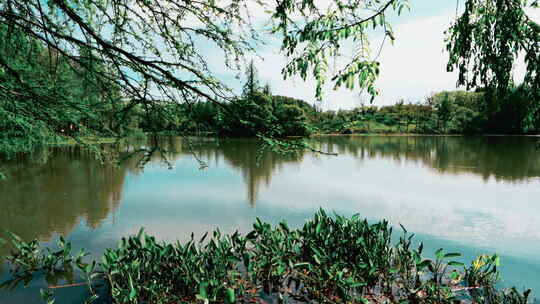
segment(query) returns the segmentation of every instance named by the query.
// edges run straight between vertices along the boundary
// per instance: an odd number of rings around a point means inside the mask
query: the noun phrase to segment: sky
[[[449,55],[444,51],[444,32],[456,17],[456,3],[460,12],[463,7],[463,0],[412,0],[410,12],[404,11],[401,16],[392,17],[391,21],[395,32],[396,40],[394,44],[386,43],[379,58],[381,65],[381,72],[377,84],[381,94],[374,100],[373,105],[388,105],[393,104],[402,99],[406,102],[418,102],[435,92],[456,89],[457,72],[446,72],[446,63]],[[281,70],[286,64],[286,57],[279,52],[279,37],[266,35],[264,39],[268,44],[257,48],[258,57],[253,57],[262,83],[269,83],[274,95],[283,95],[301,99],[312,103],[316,102],[315,94],[315,82],[311,80],[304,81],[299,78],[283,80]],[[369,98],[359,96],[359,90],[340,89],[335,92],[329,84],[324,91],[324,99],[319,104],[324,109],[330,109],[351,108],[360,105],[363,99],[365,103],[369,103]],[[238,72],[222,70],[218,75],[230,86],[239,91],[244,79],[237,79]],[[263,12],[255,12],[255,17],[264,18]],[[540,17],[538,10],[534,10],[533,16]],[[220,56],[214,56],[214,61],[220,60]],[[518,74],[524,68],[517,66]],[[381,37],[374,37],[373,47],[376,41]]]

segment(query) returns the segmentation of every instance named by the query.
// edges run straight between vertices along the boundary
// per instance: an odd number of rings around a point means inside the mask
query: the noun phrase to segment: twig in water
[[[62,288],[75,287],[88,285],[88,283],[86,282],[82,282],[78,283],[64,285],[50,286],[47,287],[50,289],[58,289]]]

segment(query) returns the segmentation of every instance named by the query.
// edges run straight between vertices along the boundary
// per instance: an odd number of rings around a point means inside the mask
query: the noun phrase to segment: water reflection
[[[160,140],[160,146],[167,152],[151,154],[144,169],[140,168],[143,153],[137,153],[118,166],[97,161],[93,154],[74,147],[43,150],[31,157],[0,163],[0,171],[8,173],[9,179],[0,182],[0,229],[10,230],[28,240],[36,238],[46,242],[57,234],[66,235],[79,246],[97,252],[114,245],[118,238],[137,231],[142,225],[151,233],[168,240],[185,239],[193,231],[199,233],[219,227],[224,231],[247,230],[256,216],[275,222],[283,219],[299,225],[320,206],[346,214],[359,213],[373,219],[387,218],[393,224],[401,223],[434,244],[473,254],[489,250],[512,256],[516,261],[512,266],[520,271],[509,276],[524,286],[535,280],[523,279],[540,269],[540,207],[536,199],[540,194],[540,154],[535,148],[536,139],[523,137],[318,137],[312,142],[323,150],[340,153],[339,157],[321,156],[306,152],[291,157],[260,150],[258,142],[248,139],[220,140],[209,138],[194,138],[189,141],[173,137]],[[108,148],[126,155],[148,145],[145,141]],[[199,171],[196,158],[207,163],[209,168]],[[0,255],[7,254],[9,247],[0,247]]]
[[[255,206],[258,198],[258,193],[262,187],[269,187],[271,183],[273,175],[286,165],[291,166],[302,161],[304,157],[303,153],[296,155],[279,155],[266,150],[262,150],[260,145],[257,141],[246,139],[238,139],[219,142],[217,146],[205,145],[198,145],[194,147],[194,151],[208,161],[214,160],[217,165],[222,158],[230,167],[239,170],[245,183],[246,193],[246,200],[251,207]]]
[[[126,174],[140,174],[142,170],[138,166],[140,155],[131,158],[119,166],[107,163],[102,164],[90,153],[75,147],[49,149],[38,160],[25,158],[3,164],[2,168],[11,177],[0,183],[1,207],[0,228],[15,232],[25,239],[39,238],[46,241],[54,231],[69,234],[82,220],[89,228],[94,228],[118,208],[121,201]],[[388,159],[398,163],[416,163],[436,171],[440,174],[459,174],[468,173],[480,176],[485,182],[492,178],[501,183],[525,183],[537,180],[540,175],[540,154],[535,148],[534,138],[512,137],[478,137],[472,138],[450,137],[319,137],[314,143],[321,145],[322,149],[362,161],[370,159]],[[246,201],[251,206],[255,206],[261,189],[270,187],[273,177],[286,165],[289,169],[305,161],[305,152],[295,156],[285,156],[265,151],[261,153],[259,142],[247,139],[221,140],[203,138],[190,140],[188,144],[180,138],[163,138],[160,145],[168,152],[167,157],[173,164],[180,159],[192,159],[193,152],[202,160],[210,165],[210,170],[221,167],[222,163],[241,173],[245,186]],[[140,142],[119,147],[124,151],[134,151],[145,143]],[[159,164],[161,157],[157,152],[149,163]]]
[[[472,173],[481,176],[483,180],[487,180],[491,177],[498,181],[505,182],[524,182],[540,176],[540,154],[535,145],[537,138],[487,136],[489,137],[332,137],[324,137],[320,139],[329,150],[344,154],[352,155],[356,158],[362,159],[379,157],[391,159],[397,161],[418,162],[441,173],[448,174]]]
[[[385,136],[377,137],[336,136],[318,138],[313,141],[315,145],[320,145],[322,150],[349,156],[359,160],[382,158],[392,160],[399,163],[418,163],[441,174],[459,174],[468,173],[480,176],[485,182],[492,178],[501,183],[524,183],[537,180],[540,176],[540,154],[535,147],[536,138],[516,137],[443,137]],[[285,166],[293,166],[304,161],[307,152],[292,156],[279,155],[266,151],[260,155],[260,144],[253,140],[239,139],[218,141],[206,139],[191,146],[192,150],[204,160],[217,166],[224,161],[230,166],[240,171],[246,186],[246,195],[248,203],[253,206],[256,204],[260,187],[269,187],[273,175]],[[177,138],[169,138],[167,142],[167,149],[178,152],[172,156],[176,158],[184,156],[191,151]]]
[[[122,192],[127,171],[134,167],[129,164],[117,167],[109,163],[103,164],[96,160],[93,154],[80,148],[69,147],[61,149],[57,148],[48,150],[45,160],[27,157],[8,162],[2,169],[10,176],[7,180],[0,182],[1,205],[0,220],[0,229],[12,231],[26,240],[36,239],[47,240],[56,232],[67,234],[71,232],[83,221],[89,228],[97,228],[103,220],[117,209],[122,199]]]

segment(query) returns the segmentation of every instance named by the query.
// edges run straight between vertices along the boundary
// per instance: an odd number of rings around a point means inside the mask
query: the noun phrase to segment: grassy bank
[[[92,136],[59,136],[47,142],[46,145],[51,146],[58,146],[81,145],[88,145],[105,144],[109,144],[121,142],[128,140],[139,139],[144,139],[148,137],[151,133],[137,132],[132,133],[134,134],[129,134],[123,137]]]
[[[88,136],[86,137],[81,137],[76,139],[71,137],[62,137],[52,141],[48,142],[47,145],[52,146],[59,146],[78,145],[82,145],[87,144],[91,145],[100,144],[108,144],[115,143],[122,139],[115,138],[111,137],[100,137]]]
[[[72,255],[70,244],[61,239],[59,251],[41,250],[37,241],[26,243],[13,236],[14,251],[9,259],[14,280],[27,274],[72,274],[75,268],[88,287],[92,301],[98,298],[113,303],[264,303],[271,301],[286,303],[463,303],[528,303],[529,291],[522,293],[515,289],[499,290],[495,287],[499,279],[499,257],[480,255],[468,266],[454,260],[460,257],[460,253],[449,253],[441,249],[428,254],[432,259],[426,258],[422,244],[415,246],[414,238],[404,228],[398,240],[394,241],[392,229],[387,221],[371,224],[357,216],[349,218],[327,214],[322,209],[300,229],[293,229],[283,222],[276,226],[256,220],[253,230],[245,235],[238,234],[224,235],[217,231],[198,240],[193,239],[185,244],[160,242],[142,231],[137,235],[121,239],[117,248],[107,249],[99,261],[85,261],[86,252]],[[42,297],[51,304],[54,296],[51,290],[42,290]],[[106,286],[99,292],[98,285]],[[68,285],[78,283],[68,280]]]

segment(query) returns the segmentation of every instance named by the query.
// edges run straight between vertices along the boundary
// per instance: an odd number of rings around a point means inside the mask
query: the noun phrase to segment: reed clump
[[[264,302],[293,303],[434,303],[529,304],[530,290],[520,292],[514,288],[499,290],[494,286],[500,279],[498,256],[481,255],[469,265],[453,260],[461,255],[438,249],[431,259],[423,257],[423,244],[414,245],[413,236],[404,229],[399,239],[392,241],[393,230],[387,221],[370,223],[356,215],[350,218],[328,214],[321,209],[299,229],[292,229],[284,222],[274,226],[257,219],[251,232],[244,235],[237,233],[225,235],[218,230],[197,240],[192,236],[190,241],[183,243],[169,243],[161,242],[141,231],[136,235],[121,239],[117,248],[107,248],[100,261],[85,262],[86,252],[71,255],[71,244],[60,239],[60,250],[40,249],[36,241],[27,243],[12,235],[15,250],[8,258],[14,276],[10,283],[36,272],[78,274],[74,277],[82,277],[89,288],[89,303],[103,301],[120,304],[131,303],[260,303]],[[42,290],[42,297],[49,303],[54,302],[52,290]],[[102,292],[95,291],[100,284]]]

